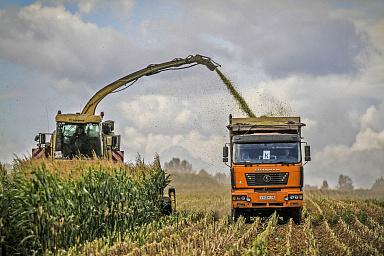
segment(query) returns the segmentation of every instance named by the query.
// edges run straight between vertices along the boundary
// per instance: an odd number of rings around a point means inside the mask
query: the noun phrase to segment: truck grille
[[[278,185],[286,185],[288,181],[289,173],[287,172],[280,172],[278,173],[246,173],[245,175],[248,187],[249,186],[259,186]]]

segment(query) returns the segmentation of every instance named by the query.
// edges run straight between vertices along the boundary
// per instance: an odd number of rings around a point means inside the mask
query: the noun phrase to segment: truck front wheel
[[[232,214],[232,219],[235,223],[241,215],[240,209],[233,208],[232,211],[231,216]]]
[[[301,224],[302,213],[302,209],[300,208],[295,208],[289,209],[288,207],[288,209],[283,212],[282,211],[283,223],[288,223],[289,219],[292,218],[295,224]]]
[[[296,225],[301,224],[302,214],[302,208],[295,208],[297,209],[292,209],[291,212],[291,216]]]

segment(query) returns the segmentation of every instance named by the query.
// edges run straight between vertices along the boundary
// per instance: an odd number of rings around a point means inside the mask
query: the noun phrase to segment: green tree
[[[193,171],[192,166],[189,162],[185,160],[181,160],[178,158],[173,157],[170,161],[165,163],[164,166],[164,167],[167,171],[174,172],[187,172],[189,173]]]
[[[202,169],[201,169],[198,174],[198,175],[203,177],[207,177],[211,176],[206,170]]]
[[[230,178],[223,173],[219,172],[215,174],[214,178],[220,183],[225,184],[229,184],[230,182]]]
[[[354,188],[352,183],[352,179],[349,176],[340,174],[339,176],[338,185],[338,189],[344,191],[352,191]]]
[[[381,177],[377,179],[373,185],[371,189],[377,191],[384,191],[384,178],[382,177]]]
[[[325,179],[322,184],[321,189],[325,190],[329,189],[329,186],[327,181]]]

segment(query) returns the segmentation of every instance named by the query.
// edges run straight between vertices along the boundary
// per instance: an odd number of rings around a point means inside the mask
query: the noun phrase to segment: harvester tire
[[[163,197],[162,204],[162,214],[166,215],[170,215],[172,212],[172,208],[171,199],[168,197]]]

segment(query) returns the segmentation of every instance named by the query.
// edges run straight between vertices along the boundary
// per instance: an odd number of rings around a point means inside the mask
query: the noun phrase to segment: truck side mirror
[[[228,162],[228,148],[229,147],[225,146],[223,148],[223,162],[226,162],[224,163]]]
[[[310,147],[309,145],[305,145],[304,147],[305,157],[305,161],[311,161]]]

